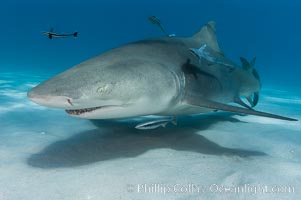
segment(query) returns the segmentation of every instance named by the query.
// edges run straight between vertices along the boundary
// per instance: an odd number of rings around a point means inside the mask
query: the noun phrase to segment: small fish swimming
[[[211,56],[209,52],[205,51],[207,46],[205,43],[204,45],[202,45],[199,49],[191,48],[190,47],[190,51],[200,59],[203,58],[210,62],[215,63],[216,61],[216,59],[215,58]]]
[[[171,122],[172,124],[177,125],[176,119],[175,117],[171,119],[165,119],[150,121],[138,124],[138,125],[134,127],[137,129],[145,130],[148,129],[155,129],[161,127],[166,127],[167,124]]]
[[[61,34],[55,33],[53,28],[51,28],[50,31],[41,32],[43,33],[41,34],[47,35],[49,39],[56,38],[63,38],[70,37],[74,36],[72,37],[76,37],[78,36],[78,32],[76,32],[68,34]]]
[[[199,58],[200,63],[202,59],[204,59],[214,64],[219,64],[232,68],[234,68],[235,67],[231,64],[230,64],[220,61],[216,58],[212,56],[209,50],[206,50],[207,46],[207,44],[202,45],[199,49],[193,48],[188,49],[192,52],[190,53],[192,53]]]
[[[155,16],[149,16],[148,18],[151,23],[157,25],[166,36],[170,37],[174,37],[177,35],[173,34],[168,34],[163,27],[161,23],[160,19]]]

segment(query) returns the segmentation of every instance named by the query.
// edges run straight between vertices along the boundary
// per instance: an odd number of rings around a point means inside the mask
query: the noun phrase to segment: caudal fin
[[[78,32],[74,32],[73,36],[76,37],[78,36]]]

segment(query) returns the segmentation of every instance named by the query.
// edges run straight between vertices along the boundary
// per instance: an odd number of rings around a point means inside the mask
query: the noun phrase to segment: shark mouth
[[[81,114],[92,112],[96,110],[108,108],[114,107],[118,107],[116,106],[101,106],[97,107],[87,108],[79,109],[69,110],[65,110],[67,114],[68,113],[70,115],[83,115]]]

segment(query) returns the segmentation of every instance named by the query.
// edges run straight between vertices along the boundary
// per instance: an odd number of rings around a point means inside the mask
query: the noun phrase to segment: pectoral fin
[[[209,109],[226,111],[236,113],[246,114],[260,116],[265,117],[278,119],[290,121],[299,121],[296,119],[290,118],[273,114],[257,111],[249,109],[242,108],[234,106],[221,103],[209,100],[203,99],[198,98],[200,97],[191,96],[191,95],[185,97],[185,100],[188,104],[205,108],[209,108]]]

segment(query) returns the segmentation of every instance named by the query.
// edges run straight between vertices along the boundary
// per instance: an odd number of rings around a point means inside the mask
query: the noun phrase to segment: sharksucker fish
[[[171,124],[177,125],[176,119],[174,116],[173,118],[167,119],[159,119],[151,121],[141,123],[135,126],[136,129],[142,129],[140,130],[151,129],[155,129],[160,127],[164,127],[165,128],[168,123],[173,123]]]
[[[218,56],[213,57],[211,54],[210,50],[208,50],[206,43],[199,48],[200,49],[190,48],[191,53],[198,57],[200,62],[204,59],[207,61],[212,63],[213,64],[218,64],[226,66],[231,70],[232,69],[235,67],[232,63],[228,63],[220,61],[219,60]]]
[[[50,31],[46,31],[42,32],[42,34],[47,35],[49,39],[56,38],[61,38],[72,37],[76,37],[78,36],[78,32],[71,33],[67,34],[61,34],[54,32],[54,30],[55,29],[51,28]]]
[[[210,56],[218,56],[218,60],[224,63],[234,63],[226,58],[220,49],[215,36],[215,22],[209,22],[199,31],[191,37],[166,37],[151,39],[135,42],[113,49],[79,64],[59,74],[40,84],[28,92],[28,97],[33,101],[41,105],[66,110],[67,114],[74,117],[90,119],[101,119],[126,118],[149,115],[170,116],[188,115],[212,112],[218,110],[236,113],[254,115],[292,121],[297,120],[291,118],[253,110],[258,101],[258,96],[252,97],[260,91],[261,83],[258,75],[251,64],[244,63],[244,68],[234,64],[235,68],[230,73],[223,64],[213,63],[214,67],[208,67],[210,63],[206,62],[199,62],[199,58],[191,54],[190,48],[197,49],[205,44],[212,50]],[[246,106],[240,102],[242,97],[248,99],[252,105]],[[228,104],[237,103],[245,107]]]
[[[174,37],[177,35],[173,34],[168,34],[167,32],[163,27],[161,23],[160,19],[155,16],[149,16],[148,19],[151,23],[158,26],[163,33],[165,35],[169,37]]]

